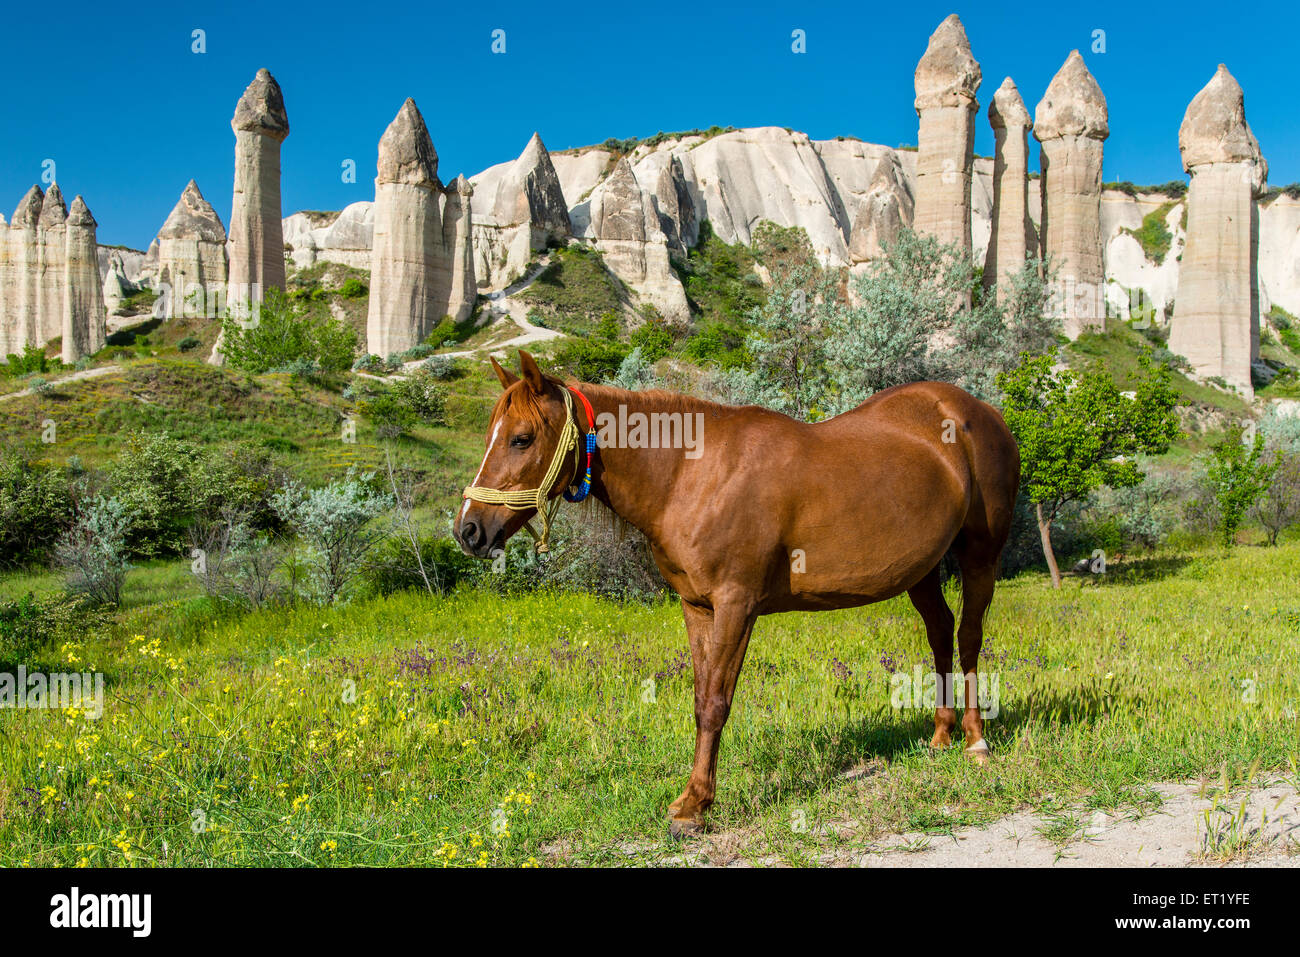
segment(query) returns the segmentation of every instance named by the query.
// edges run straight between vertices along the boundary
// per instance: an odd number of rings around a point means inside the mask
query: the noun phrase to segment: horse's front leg
[[[692,771],[686,788],[669,808],[671,836],[678,837],[701,830],[704,813],[712,804],[715,796],[717,758],[721,733],[729,714],[736,685],[756,616],[747,602],[721,602],[712,610],[682,602],[691,649],[694,675],[694,701],[697,734]]]

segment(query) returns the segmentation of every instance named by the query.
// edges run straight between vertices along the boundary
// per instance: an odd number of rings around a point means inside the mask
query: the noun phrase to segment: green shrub
[[[58,360],[53,360],[46,356],[44,348],[40,346],[27,345],[21,355],[12,353],[8,354],[4,369],[10,377],[16,378],[35,373],[49,373],[56,364]]]
[[[368,287],[358,279],[354,277],[350,277],[344,281],[339,290],[339,295],[347,299],[357,299],[368,295]]]
[[[427,424],[446,425],[446,408],[448,392],[445,386],[441,385],[433,373],[425,368],[418,368],[404,379],[398,380],[390,390],[390,394],[414,413],[419,419]]]
[[[194,336],[186,336],[178,342],[177,346],[180,352],[188,352],[201,346],[201,340]]]
[[[38,598],[29,593],[15,601],[0,601],[0,669],[7,669],[20,664],[34,665],[44,650],[54,651],[63,641],[82,640],[88,634],[107,627],[110,621],[109,616],[85,600],[61,595]]]
[[[630,343],[635,348],[640,348],[643,360],[649,363],[653,363],[669,354],[677,341],[674,332],[662,318],[655,317],[646,321],[631,334]]]
[[[446,593],[461,582],[478,580],[484,570],[483,563],[466,555],[453,540],[446,538],[421,538],[419,542],[420,560],[416,562],[410,543],[400,536],[393,536],[378,544],[369,560],[365,578],[368,585],[376,594],[387,595],[406,589],[425,590],[425,575],[434,591]],[[421,564],[425,574],[420,573]]]
[[[710,319],[701,323],[694,334],[686,340],[682,352],[693,361],[701,365],[715,365],[722,369],[747,368],[753,363],[746,347],[748,333],[741,324],[722,320]]]
[[[564,341],[555,354],[555,361],[561,367],[571,372],[579,381],[600,382],[616,374],[625,357],[629,354],[630,349],[622,344],[602,339],[573,338]]]
[[[147,556],[185,553],[189,543],[189,529],[201,516],[234,506],[246,510],[254,527],[267,528],[279,524],[270,503],[271,497],[288,479],[274,463],[270,449],[241,444],[223,449],[206,449],[163,433],[137,433],[129,436],[121,455],[107,467],[108,489],[126,506],[128,516],[127,543],[131,554]]]
[[[349,324],[337,321],[308,306],[297,296],[288,296],[274,288],[267,291],[256,320],[246,326],[234,317],[227,317],[223,324],[223,353],[231,366],[252,373],[263,373],[301,360],[314,361],[325,372],[345,371],[351,367],[357,351],[358,339],[356,329]]]
[[[33,461],[17,449],[7,449],[0,453],[0,567],[12,567],[44,560],[58,535],[70,522],[72,517],[73,494],[69,473],[55,466]]]
[[[1256,432],[1250,446],[1245,445],[1242,427],[1236,426],[1229,429],[1222,441],[1212,448],[1206,475],[1216,499],[1220,516],[1219,527],[1222,545],[1231,546],[1246,515],[1269,487],[1277,463],[1263,455],[1265,437],[1262,432]]]
[[[385,439],[397,438],[407,433],[417,422],[418,416],[408,403],[392,389],[376,393],[361,401],[358,406],[359,411],[371,420],[379,437]]]

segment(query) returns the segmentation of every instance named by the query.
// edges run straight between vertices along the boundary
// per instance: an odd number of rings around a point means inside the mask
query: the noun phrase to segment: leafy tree
[[[1268,489],[1277,463],[1268,461],[1264,454],[1264,434],[1257,431],[1249,445],[1244,441],[1242,428],[1234,425],[1221,442],[1214,446],[1206,474],[1219,508],[1222,543],[1230,547],[1247,513]]]
[[[1003,415],[1019,444],[1022,463],[1022,487],[1034,507],[1043,550],[1055,587],[1060,588],[1060,574],[1051,543],[1051,524],[1066,503],[1081,500],[1099,487],[1128,488],[1141,482],[1144,476],[1134,456],[1163,454],[1179,433],[1174,407],[1176,398],[1168,369],[1141,357],[1142,374],[1130,399],[1120,392],[1108,374],[1098,369],[1079,373],[1067,368],[1055,369],[1056,351],[1039,357],[1025,356],[1020,366],[996,379],[1004,394]]]
[[[818,418],[817,407],[824,404],[828,390],[825,348],[826,330],[837,308],[834,278],[812,262],[800,262],[778,278],[769,292],[766,303],[750,312],[752,331],[747,344],[757,375],[768,391],[766,405],[797,418]]]
[[[929,379],[952,382],[989,401],[996,398],[996,375],[1015,367],[1022,353],[1041,354],[1059,340],[1060,320],[1043,314],[1052,275],[1050,265],[1028,260],[1007,285],[1002,297],[984,291],[970,253],[955,244],[943,244],[933,237],[906,229],[884,247],[885,255],[854,280],[852,299],[836,310],[827,335],[826,350],[829,370],[840,391],[834,403],[838,412],[852,408],[879,390],[904,383]]]
[[[947,377],[947,368],[938,351],[931,348],[933,338],[957,325],[962,312],[968,312],[974,283],[974,269],[969,257],[956,246],[946,246],[931,236],[904,229],[893,242],[885,244],[885,257],[873,263],[854,283],[856,303],[837,312],[826,347],[831,370],[840,390],[838,410],[853,408],[879,390],[908,382]]]
[[[304,361],[313,362],[324,372],[345,371],[351,367],[358,348],[357,332],[351,325],[334,320],[307,301],[288,296],[276,288],[267,290],[256,318],[246,323],[228,315],[223,323],[222,352],[230,366],[255,374],[294,366]]]

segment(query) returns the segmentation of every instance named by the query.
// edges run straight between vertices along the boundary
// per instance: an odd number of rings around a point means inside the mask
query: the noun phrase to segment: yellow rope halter
[[[515,511],[536,508],[543,529],[539,536],[529,520],[524,526],[534,540],[536,553],[546,553],[549,547],[547,542],[552,521],[562,501],[559,494],[547,505],[548,494],[563,468],[565,457],[571,449],[575,454],[575,478],[581,468],[579,432],[573,413],[572,397],[568,388],[562,388],[566,413],[558,444],[541,485],[535,489],[519,490],[500,490],[478,486],[469,486],[464,489],[463,498],[491,505],[503,505]]]

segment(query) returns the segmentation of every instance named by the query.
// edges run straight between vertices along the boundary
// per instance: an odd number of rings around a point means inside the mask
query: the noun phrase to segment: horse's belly
[[[783,587],[774,588],[773,600],[785,600],[798,608],[840,608],[888,599],[912,587],[939,562],[951,544],[964,519],[965,496],[958,497],[941,482],[922,482],[888,488],[887,483],[843,486],[839,493],[810,497],[799,508],[799,514],[785,542],[789,565],[774,576]]]

